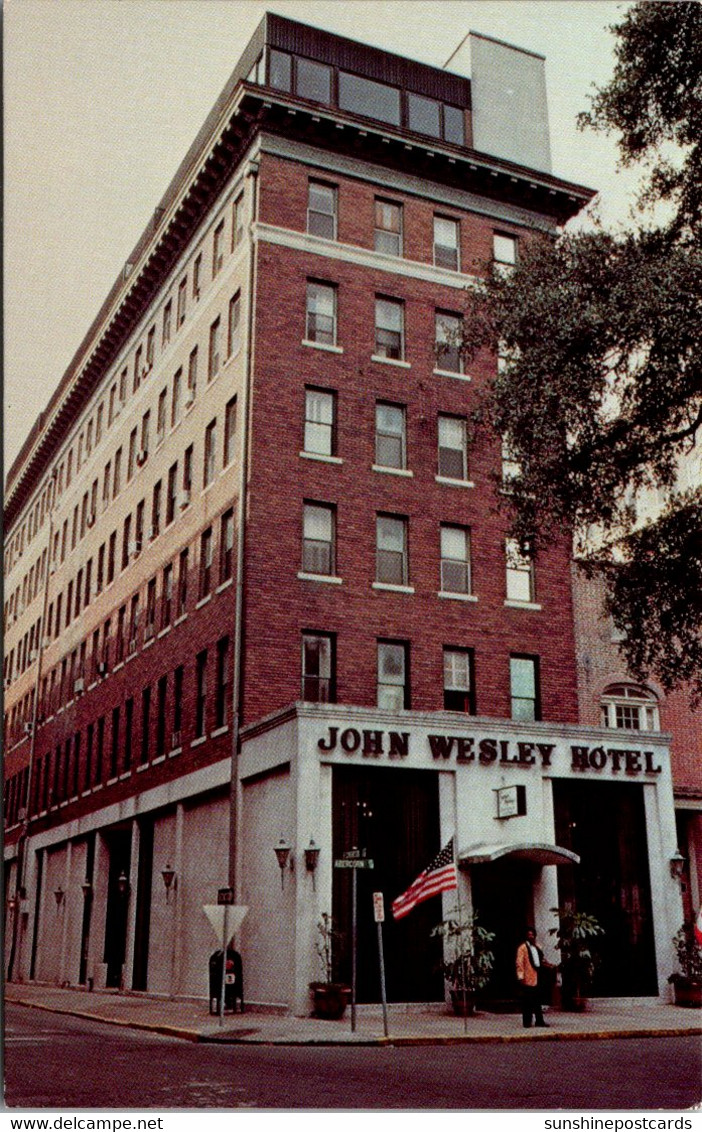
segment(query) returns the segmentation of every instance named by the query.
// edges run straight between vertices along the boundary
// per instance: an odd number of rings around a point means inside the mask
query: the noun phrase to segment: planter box
[[[351,993],[349,988],[342,984],[314,982],[309,985],[313,1001],[313,1015],[318,1018],[330,1020],[337,1020],[343,1017]]]
[[[685,1007],[702,1008],[702,982],[684,977],[678,977],[673,979],[675,1005]]]
[[[450,992],[452,1007],[455,1014],[460,1017],[474,1016],[476,1010],[476,997],[474,993],[469,991],[462,991],[451,988]]]

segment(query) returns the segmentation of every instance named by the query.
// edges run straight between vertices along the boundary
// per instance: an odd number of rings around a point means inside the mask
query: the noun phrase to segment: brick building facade
[[[667,747],[655,734],[637,751],[612,748],[598,725],[579,727],[569,550],[565,543],[530,563],[508,541],[493,498],[500,443],[469,444],[476,393],[497,362],[486,353],[468,371],[454,345],[466,288],[497,260],[507,271],[531,230],[553,230],[591,198],[590,191],[552,176],[544,134],[543,60],[477,36],[471,81],[270,15],[257,31],[8,476],[6,500],[5,601],[6,879],[9,977],[203,995],[213,937],[202,909],[228,881],[248,911],[238,936],[250,999],[304,1011],[315,964],[314,925],[330,910],[346,935],[335,959],[339,976],[348,978],[348,890],[333,861],[354,846],[377,857],[374,883],[391,900],[453,835],[465,894],[498,933],[495,997],[509,997],[515,931],[535,916],[545,937],[555,903],[598,893],[600,871],[609,861],[628,902],[612,897],[609,966],[598,993],[663,994],[681,895],[667,868],[676,840]],[[397,1000],[441,998],[430,931],[441,910],[430,905],[389,928],[389,993]],[[500,70],[521,75],[527,129],[484,94]],[[526,812],[496,811],[498,794],[525,789]],[[594,851],[600,806],[615,816],[614,832]],[[378,997],[371,969],[361,963],[360,998]],[[274,848],[281,840],[291,851],[280,875]],[[368,907],[361,916],[361,944],[372,924]],[[490,140],[496,121],[505,137],[503,149]],[[615,957],[632,945],[626,970]]]

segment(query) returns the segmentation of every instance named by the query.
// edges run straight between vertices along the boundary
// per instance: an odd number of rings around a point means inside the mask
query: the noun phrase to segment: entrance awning
[[[459,868],[465,869],[473,865],[491,863],[505,857],[528,861],[540,866],[549,865],[580,864],[580,858],[576,853],[553,844],[534,842],[511,844],[493,844],[481,843],[460,851],[458,855]]]

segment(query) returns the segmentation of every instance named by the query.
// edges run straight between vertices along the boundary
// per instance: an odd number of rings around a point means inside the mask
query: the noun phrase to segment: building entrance
[[[578,853],[582,861],[577,868],[559,868],[559,902],[594,915],[606,932],[596,943],[600,960],[591,994],[603,996],[645,996],[658,994],[643,787],[634,783],[609,783],[555,780],[553,784],[557,843]]]
[[[123,968],[126,954],[126,941],[129,894],[128,886],[120,882],[120,877],[129,878],[130,872],[131,844],[131,830],[116,830],[106,836],[109,854],[109,870],[105,928],[104,961],[106,965],[106,987],[120,987],[122,983]]]
[[[410,914],[397,922],[393,920],[390,905],[431,861],[440,849],[438,779],[434,773],[415,770],[334,766],[333,771],[333,852],[335,860],[352,848],[365,849],[374,862],[374,870],[358,870],[358,936],[357,1001],[367,1003],[380,1001],[377,931],[373,916],[372,892],[382,891],[385,898],[384,950],[388,1002],[442,1001],[445,993],[440,971],[441,949],[440,940],[431,936],[432,929],[441,919],[441,899],[439,895],[417,906]],[[335,977],[351,985],[351,870],[334,869],[332,918],[341,934],[335,948]]]
[[[537,866],[528,862],[506,857],[491,863],[475,865],[471,868],[471,890],[473,911],[480,925],[496,934],[492,946],[495,958],[493,974],[488,985],[481,993],[480,998],[489,1009],[506,1011],[521,1010],[516,972],[516,951],[524,936],[525,927],[534,922],[533,905],[533,889]]]

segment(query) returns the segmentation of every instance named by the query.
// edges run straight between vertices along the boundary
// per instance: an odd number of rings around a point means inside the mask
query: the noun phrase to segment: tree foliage
[[[511,514],[512,532],[533,551],[572,530],[585,569],[604,578],[612,618],[627,633],[622,648],[632,671],[641,678],[653,672],[668,689],[687,681],[702,693],[702,484],[694,482],[681,491],[679,472],[702,436],[702,251],[700,146],[702,142],[702,5],[641,3],[633,5],[618,28],[617,61],[613,81],[595,95],[587,122],[597,128],[618,130],[623,161],[648,160],[651,170],[644,202],[668,201],[670,214],[664,226],[645,226],[624,235],[601,230],[528,238],[513,272],[493,271],[483,287],[469,296],[464,347],[470,356],[486,344],[500,352],[502,363],[481,407],[481,417],[504,439],[521,472],[501,498]],[[675,143],[675,152],[662,154],[664,143]]]

